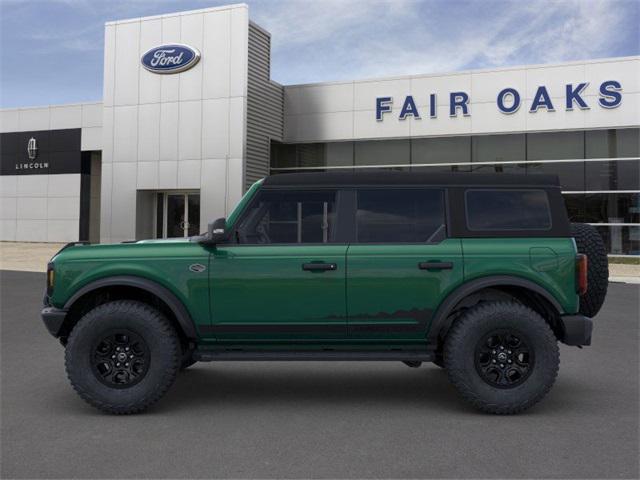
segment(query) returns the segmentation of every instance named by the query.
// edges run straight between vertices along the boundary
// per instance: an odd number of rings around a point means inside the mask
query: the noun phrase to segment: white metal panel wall
[[[0,175],[0,241],[63,242],[77,241],[79,232],[80,192],[80,174],[59,174],[55,175]]]
[[[284,86],[285,110],[284,140],[288,142],[321,142],[345,140],[440,136],[593,128],[636,126],[640,123],[640,56],[618,59],[608,59],[553,65],[531,66],[475,71],[442,75],[417,75],[405,77],[322,84]],[[622,104],[612,109],[603,108],[598,105],[600,83],[609,80],[618,80],[622,85]],[[576,85],[582,82],[590,82],[582,95],[590,107],[587,111],[576,108],[568,112],[565,108],[565,86],[570,83]],[[505,87],[517,88],[521,96],[522,104],[519,110],[512,114],[500,113],[496,103],[498,93]],[[469,116],[458,115],[451,118],[449,114],[449,93],[462,90],[470,95]],[[542,85],[547,87],[555,108],[552,113],[542,109],[534,113],[528,111],[537,88]],[[422,118],[399,119],[400,110],[406,95],[413,95]],[[385,114],[383,121],[376,121],[376,97],[393,97],[393,111]],[[437,93],[437,118],[429,118],[428,102],[430,93]]]
[[[248,10],[245,4],[108,23],[105,28],[105,46],[101,221],[101,242],[113,242],[136,238],[136,190],[199,189],[201,194],[201,224],[229,213],[242,195],[245,152],[248,38]],[[194,67],[178,74],[158,75],[145,70],[140,63],[140,56],[149,49],[167,43],[183,43],[201,50],[201,60]]]
[[[102,150],[102,103],[84,103],[82,104],[56,105],[41,107],[6,109],[0,110],[0,133],[11,132],[81,128],[81,147],[83,151],[96,150]]]

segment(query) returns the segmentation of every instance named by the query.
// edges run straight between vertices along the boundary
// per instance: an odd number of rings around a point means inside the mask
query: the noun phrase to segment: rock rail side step
[[[313,351],[276,351],[254,350],[219,350],[213,351],[195,350],[193,356],[198,361],[324,361],[408,361],[429,362],[433,360],[433,355],[423,350],[356,351],[321,350]]]

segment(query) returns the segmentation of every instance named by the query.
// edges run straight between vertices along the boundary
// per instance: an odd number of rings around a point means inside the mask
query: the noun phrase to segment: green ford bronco
[[[556,176],[517,175],[437,174],[381,171],[377,172],[297,173],[272,176],[253,184],[229,217],[210,223],[207,233],[197,237],[94,245],[68,244],[48,264],[47,288],[42,315],[46,327],[66,348],[66,370],[74,390],[91,405],[112,414],[140,413],[163,396],[181,370],[198,361],[321,360],[399,361],[413,368],[430,361],[445,369],[452,383],[466,400],[483,411],[501,414],[519,413],[539,401],[553,386],[559,367],[558,341],[578,347],[591,344],[592,320],[604,302],[608,279],[607,257],[602,240],[592,226],[570,224]]]

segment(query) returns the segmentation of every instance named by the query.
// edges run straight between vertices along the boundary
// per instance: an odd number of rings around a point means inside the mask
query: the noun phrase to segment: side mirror
[[[226,218],[220,218],[208,224],[208,230],[207,235],[209,239],[210,243],[215,244],[220,243],[226,240],[227,235],[226,222]]]
[[[220,218],[208,224],[207,233],[203,235],[192,237],[191,241],[206,244],[213,245],[224,242],[227,238],[228,232],[226,228],[226,218]]]

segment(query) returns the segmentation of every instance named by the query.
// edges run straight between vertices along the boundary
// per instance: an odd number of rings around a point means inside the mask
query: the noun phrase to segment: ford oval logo
[[[200,52],[196,49],[187,45],[179,44],[169,44],[155,47],[147,51],[141,58],[141,62],[144,68],[152,72],[161,74],[178,73],[186,70],[197,64],[200,58]]]

